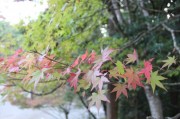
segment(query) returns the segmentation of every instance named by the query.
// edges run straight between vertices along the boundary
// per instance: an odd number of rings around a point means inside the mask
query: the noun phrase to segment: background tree
[[[24,37],[22,33],[24,32],[20,31],[21,30],[17,28],[12,26],[8,23],[3,21],[0,21],[0,43],[1,41],[0,50],[0,54],[2,55],[6,55],[11,54],[15,51],[12,50],[15,50],[19,48],[19,46],[20,48],[22,44],[20,43],[23,41]],[[21,45],[18,45],[19,44]]]

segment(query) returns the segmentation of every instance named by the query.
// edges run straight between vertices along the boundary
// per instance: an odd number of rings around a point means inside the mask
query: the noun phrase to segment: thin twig
[[[78,95],[80,99],[80,100],[84,106],[87,110],[90,115],[95,119],[97,119],[95,115],[91,112],[86,104],[83,99],[81,95],[78,93]]]
[[[20,88],[24,91],[32,94],[38,96],[42,96],[46,95],[51,94],[61,87],[62,85],[63,84],[59,84],[59,85],[55,87],[55,88],[48,92],[42,93],[38,93],[31,91],[27,90],[23,87],[21,86]]]
[[[48,95],[53,93],[63,85],[63,83],[62,83],[58,85],[50,91],[49,92],[41,93],[37,93],[33,91],[30,91],[26,89],[22,86],[15,84],[17,83],[11,82],[14,84],[11,86],[19,86],[23,91],[37,96],[41,96]]]
[[[176,82],[178,83],[163,83],[164,85],[171,86],[175,86],[180,85],[180,82]]]
[[[69,65],[58,61],[50,58],[46,56],[44,56],[45,58],[54,62],[56,62],[65,66],[69,66]],[[37,51],[34,51],[32,52],[42,56],[44,54],[42,54]]]
[[[179,14],[175,16],[170,18],[171,19],[167,19],[161,22],[153,27],[152,27],[148,30],[147,31],[137,35],[134,40],[134,37],[133,39],[129,39],[131,40],[122,46],[120,47],[122,48],[116,50],[119,52],[121,52],[127,48],[135,44],[137,44],[142,41],[146,39],[143,39],[143,37],[152,32],[153,31],[154,31],[158,28],[163,24],[167,23],[169,21],[180,17],[180,14]],[[175,39],[173,39],[174,45],[177,49],[178,47],[178,51],[180,55],[180,50],[178,46],[177,48],[177,44]],[[174,35],[174,32],[173,33]]]
[[[179,119],[180,117],[180,113],[177,114],[173,117],[167,117],[164,119]]]

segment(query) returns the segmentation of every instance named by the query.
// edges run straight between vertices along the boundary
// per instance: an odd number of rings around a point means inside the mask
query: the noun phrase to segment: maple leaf
[[[35,55],[31,53],[32,54],[27,54],[24,59],[23,57],[18,63],[19,66],[20,64],[22,68],[28,68],[29,69],[33,67],[36,63],[36,59]]]
[[[63,76],[67,74],[70,74],[71,70],[71,68],[69,66],[62,74]]]
[[[4,58],[0,58],[0,62],[4,61]]]
[[[19,72],[20,68],[17,66],[12,66],[14,67],[10,67],[9,70],[10,74],[12,72]]]
[[[41,57],[37,60],[40,61],[39,64],[41,68],[50,68],[50,67],[55,65],[57,63],[52,61],[53,60],[49,60],[52,59],[56,56],[52,55],[48,56],[45,55],[43,59],[41,61]],[[46,57],[45,58],[45,56],[46,56]],[[48,60],[48,58],[49,58],[49,59]]]
[[[89,107],[90,107],[95,104],[98,110],[99,111],[101,104],[101,100],[104,101],[106,101],[110,103],[110,102],[104,94],[106,92],[103,90],[99,91],[97,92],[99,93],[92,93],[92,96],[91,96],[87,99],[90,100]]]
[[[75,87],[74,88],[76,92],[77,86],[78,78],[81,73],[81,70],[79,68],[78,71],[75,73],[71,73],[70,76],[70,78],[66,81],[69,82],[71,87]]]
[[[75,82],[70,82],[75,78],[76,74],[74,73],[70,73],[70,77],[68,78],[67,82],[69,82],[71,87],[73,87],[73,83]],[[76,78],[75,81],[77,81]]]
[[[84,53],[81,57],[82,60],[80,61],[84,61],[87,57],[88,53],[86,50],[85,55]]]
[[[127,54],[128,58],[126,58],[126,62],[127,60],[126,64],[133,63],[138,59],[138,56],[136,51],[135,48],[133,54],[128,54],[128,56]]]
[[[165,63],[161,68],[161,69],[167,66],[168,66],[168,69],[172,64],[176,64],[175,56],[171,57],[167,57],[169,58],[166,60],[161,61]]]
[[[158,75],[158,71],[153,72],[151,74],[151,79],[150,77],[151,82],[151,86],[153,90],[154,93],[156,87],[157,86],[165,90],[166,90],[166,89],[160,81],[166,79],[166,78]]]
[[[111,92],[116,92],[116,99],[117,101],[118,97],[122,94],[127,97],[128,97],[127,90],[128,86],[127,88],[127,85],[118,83],[116,84],[112,84],[116,87],[110,92],[113,93]]]
[[[16,50],[13,56],[17,56],[24,51],[20,48],[21,49]]]
[[[109,49],[107,46],[104,50],[102,49],[101,48],[102,60],[104,62],[112,59],[108,56],[115,50]]]
[[[118,74],[117,70],[118,71],[117,67],[115,67],[115,68],[109,71],[110,75],[110,77],[114,77],[114,78],[118,79],[119,74]]]
[[[26,83],[26,81],[29,81],[31,79],[33,71],[34,73],[36,69],[34,68],[30,69],[27,69],[26,73],[27,71],[27,76],[26,74],[22,81]]]
[[[78,92],[81,88],[86,90],[89,89],[90,85],[90,83],[83,79],[81,79],[80,81],[79,79],[79,84],[77,88],[77,90]]]
[[[130,69],[126,69],[126,73],[122,75],[122,76],[127,78],[128,80],[128,87],[132,86],[133,89],[136,89],[137,85],[143,87],[143,83],[142,85],[141,80],[136,72],[135,73],[131,67]]]
[[[36,88],[38,83],[40,80],[41,79],[45,78],[44,77],[44,71],[42,70],[38,70],[34,72],[33,72],[31,76],[32,76],[32,78],[29,82],[29,84],[33,83],[34,81],[34,90]]]
[[[152,70],[152,64],[151,63],[153,59],[151,59],[149,60],[144,62],[144,68],[137,74],[141,75],[144,74],[147,79],[148,83],[150,83],[150,78]]]
[[[89,57],[88,62],[90,64],[94,62],[96,54],[93,50],[90,55],[90,59]]]
[[[118,70],[119,75],[120,74],[124,74],[124,65],[121,63],[123,62],[117,61],[116,65]]]
[[[81,57],[78,57],[71,66],[73,68],[79,64],[79,58]]]
[[[93,79],[94,81],[98,75],[99,76],[103,74],[99,72],[101,71],[97,70],[89,70],[87,74],[85,75],[84,79],[91,83],[93,83]]]
[[[95,65],[93,66],[93,70],[94,69],[98,70],[102,65],[103,63],[109,60],[111,60],[110,56],[109,56],[111,52],[112,54],[113,50],[109,49],[108,50],[108,46],[107,48],[103,49],[105,50],[101,49],[101,54],[103,55],[99,57],[95,60],[97,61],[94,61]]]
[[[105,82],[109,82],[109,80],[104,76],[100,76],[102,77],[96,77],[92,82],[93,87],[92,88],[91,90],[95,88],[97,85],[100,91],[101,89],[102,91],[103,83]]]
[[[38,59],[39,63],[40,62],[44,59],[47,54],[42,54],[44,55],[40,55]]]

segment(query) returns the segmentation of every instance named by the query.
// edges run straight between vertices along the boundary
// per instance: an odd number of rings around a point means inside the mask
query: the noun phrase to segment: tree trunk
[[[118,101],[115,101],[116,97],[115,93],[111,93],[109,92],[107,96],[110,101],[110,103],[107,103],[107,119],[118,119]],[[112,85],[108,85],[108,89],[110,92],[113,88],[113,86]]]
[[[148,85],[146,85],[145,88],[145,92],[149,105],[151,113],[152,118],[155,119],[163,119],[162,107],[161,102],[159,98],[159,97],[154,94],[153,93],[151,87]]]
[[[113,15],[109,18],[108,26],[107,31],[108,29],[108,34],[109,36],[113,36],[117,33],[121,33],[123,36],[123,33],[119,27],[119,25],[123,23],[123,19],[121,14],[120,11],[118,4],[116,0],[107,0],[107,4],[109,13]],[[115,93],[111,93],[109,92],[107,95],[107,96],[110,101],[110,103],[106,103],[106,119],[118,119],[118,101],[115,101],[116,97]],[[108,85],[108,91],[112,91],[112,89],[115,87],[111,85]]]
[[[148,85],[146,85],[145,88],[145,92],[149,105],[151,113],[152,118],[155,119],[163,119],[163,114],[162,109],[161,100],[160,100],[158,95],[153,94],[151,87]],[[137,1],[139,2],[139,6],[141,10],[143,15],[146,19],[147,16],[148,18],[149,16],[148,10],[147,12],[145,9],[142,8],[145,8],[144,2],[146,1],[141,0]],[[152,28],[151,27],[149,23],[147,21],[146,25],[147,23],[147,28],[148,30]]]

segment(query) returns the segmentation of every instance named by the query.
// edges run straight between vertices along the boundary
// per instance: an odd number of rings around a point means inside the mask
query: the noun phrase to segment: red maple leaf
[[[133,87],[131,88],[136,89],[137,85],[143,87],[143,83],[142,85],[141,80],[140,78],[136,72],[135,73],[131,67],[130,69],[126,69],[126,73],[122,75],[127,78],[128,82],[128,88]]]
[[[141,75],[144,74],[147,79],[148,83],[150,83],[150,78],[152,70],[152,64],[151,63],[153,59],[151,59],[149,60],[144,62],[144,68],[137,74]]]
[[[0,58],[0,62],[4,61],[4,58]]]
[[[90,55],[90,58],[88,59],[88,63],[91,64],[94,62],[96,54],[93,50]]]
[[[82,60],[80,61],[84,61],[87,57],[88,53],[86,50],[85,55],[84,53],[81,57]]]
[[[78,57],[71,66],[73,68],[79,64],[79,57]]]
[[[48,56],[45,55],[43,58],[41,56],[38,60],[40,64],[40,67],[43,68],[49,68],[55,65],[57,63],[52,61],[53,60],[49,60],[52,59],[56,56],[52,55]],[[42,58],[42,59],[41,60],[41,58]],[[48,60],[48,58],[49,58],[49,59]]]
[[[14,54],[13,53],[12,57],[16,57],[21,53],[24,51],[21,49],[17,49],[19,50],[16,50]]]
[[[77,86],[78,78],[81,73],[81,70],[79,68],[78,71],[75,73],[70,73],[70,78],[66,81],[69,82],[71,87],[75,87],[74,88],[76,92]]]

